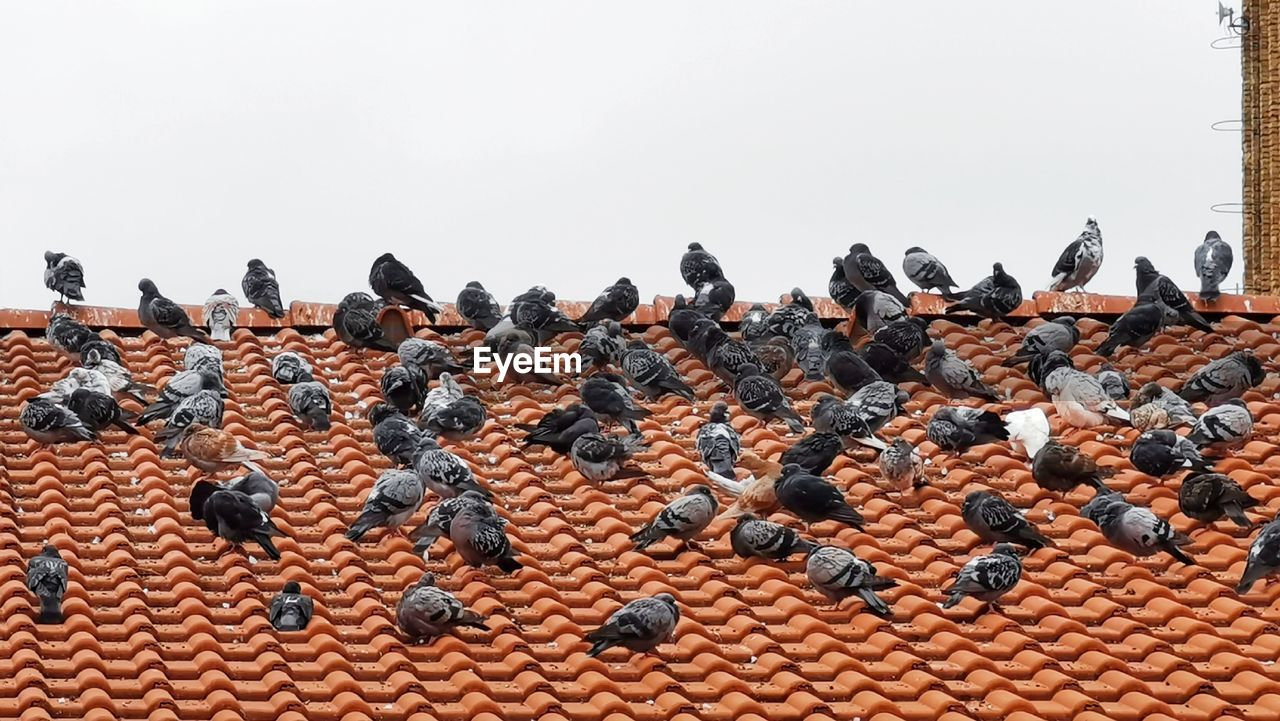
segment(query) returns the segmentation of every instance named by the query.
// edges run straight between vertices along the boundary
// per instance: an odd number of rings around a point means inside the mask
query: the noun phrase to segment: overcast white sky
[[[0,2],[0,306],[47,307],[53,298],[41,281],[43,249],[60,249],[84,260],[91,304],[134,306],[138,278],[149,275],[170,298],[197,305],[219,286],[237,292],[248,258],[260,257],[277,270],[285,299],[333,302],[366,285],[369,264],[389,250],[414,268],[435,298],[452,301],[466,280],[481,279],[502,301],[537,282],[566,298],[588,299],[621,274],[630,275],[645,297],[681,291],[677,263],[686,243],[698,240],[719,256],[741,299],[771,300],[794,285],[825,295],[831,257],[863,240],[899,274],[903,249],[921,244],[943,259],[959,282],[970,285],[1001,259],[1029,293],[1046,285],[1052,263],[1091,213],[1099,218],[1108,256],[1093,289],[1132,295],[1132,259],[1142,253],[1187,289],[1196,287],[1190,256],[1207,229],[1216,228],[1238,251],[1231,286],[1240,278],[1240,216],[1211,213],[1210,204],[1240,200],[1240,134],[1212,132],[1210,122],[1239,117],[1239,56],[1207,45],[1218,35],[1214,0],[1080,1],[1052,4],[996,2],[546,2],[66,2]]]

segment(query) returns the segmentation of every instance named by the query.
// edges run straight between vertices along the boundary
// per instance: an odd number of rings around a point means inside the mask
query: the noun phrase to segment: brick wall
[[[1280,295],[1280,153],[1280,0],[1243,0],[1243,15],[1249,22],[1249,29],[1242,38],[1242,69],[1243,173],[1245,292],[1251,294]]]

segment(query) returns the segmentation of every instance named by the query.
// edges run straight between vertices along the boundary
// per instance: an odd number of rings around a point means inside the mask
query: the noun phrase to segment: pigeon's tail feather
[[[792,409],[788,407],[784,407],[777,410],[777,415],[784,420],[789,429],[795,433],[803,433],[805,429],[803,419]]]
[[[1163,544],[1165,550],[1177,560],[1182,563],[1189,566],[1196,565],[1195,560],[1185,553],[1176,542],[1171,541]]]
[[[1048,547],[1050,548],[1054,547],[1053,541],[1044,535],[1032,526],[1026,525],[1017,532],[1016,537],[1017,540],[1032,550]]]
[[[864,530],[863,525],[866,521],[857,511],[847,504],[844,504],[830,511],[827,515],[828,519],[839,521],[860,531]]]
[[[1212,326],[1203,316],[1193,310],[1186,309],[1181,315],[1183,321],[1195,328],[1204,332],[1209,333],[1215,332]]]
[[[355,541],[359,541],[368,531],[386,521],[385,515],[369,512],[361,514],[361,515],[347,532],[345,535],[349,540]]]
[[[174,330],[178,335],[190,338],[195,342],[213,346],[213,342],[207,334],[200,329],[190,325],[184,325]]]
[[[64,622],[61,606],[61,599],[53,596],[41,596],[41,609],[36,623],[45,624],[60,624]]]
[[[513,557],[505,557],[498,559],[497,564],[499,568],[505,572],[514,573],[524,566],[520,561]]]
[[[878,597],[870,588],[861,587],[856,590],[857,596],[867,605],[868,609],[879,616],[887,618],[892,616],[892,611],[886,602]]]
[[[1222,504],[1222,508],[1225,515],[1231,520],[1239,526],[1246,528],[1252,527],[1252,523],[1245,514],[1243,508],[1237,503],[1233,501],[1229,501]]]
[[[474,611],[468,610],[463,611],[457,620],[455,625],[475,628],[488,629],[485,617]]]
[[[950,287],[945,288],[938,288],[939,292],[945,300],[952,301],[959,301],[964,298],[964,294],[955,290],[950,289]]]
[[[1236,589],[1239,594],[1247,593],[1252,586],[1259,580],[1265,577],[1269,573],[1270,569],[1264,565],[1255,563],[1251,561],[1248,562]]]
[[[630,537],[635,545],[636,550],[643,550],[661,540],[665,535],[660,532],[653,524],[648,524]]]
[[[264,532],[259,532],[254,535],[254,540],[257,541],[267,555],[273,560],[279,561],[282,557],[281,554],[271,539],[271,534]]]
[[[129,435],[140,435],[140,431],[123,419],[120,419],[113,422],[113,426]]]

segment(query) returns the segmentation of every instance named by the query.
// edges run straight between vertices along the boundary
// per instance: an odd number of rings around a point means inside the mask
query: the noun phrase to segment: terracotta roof
[[[807,584],[801,559],[778,564],[738,559],[729,548],[727,520],[711,527],[698,550],[673,551],[670,541],[636,553],[626,537],[685,487],[704,479],[692,437],[719,392],[716,378],[660,327],[668,301],[660,299],[638,312],[635,326],[699,392],[695,408],[672,396],[652,404],[639,464],[651,477],[630,483],[591,484],[549,450],[523,451],[513,427],[575,397],[573,387],[473,386],[495,418],[477,440],[454,445],[496,493],[525,568],[512,575],[472,570],[439,549],[425,564],[406,539],[373,534],[357,545],[342,536],[386,461],[374,448],[362,407],[379,395],[378,378],[392,357],[347,349],[326,326],[331,307],[295,303],[284,328],[248,311],[225,349],[229,391],[224,427],[275,457],[262,465],[283,484],[274,519],[285,532],[280,563],[231,553],[215,559],[212,535],[190,515],[186,496],[196,475],[181,459],[161,459],[151,438],[107,434],[100,445],[37,446],[17,426],[19,403],[45,389],[71,366],[41,336],[44,313],[0,310],[0,517],[0,718],[175,719],[466,719],[781,721],[785,719],[989,719],[1001,721],[1280,718],[1280,583],[1260,584],[1243,598],[1234,592],[1252,532],[1222,522],[1206,529],[1178,513],[1176,480],[1160,483],[1135,471],[1126,458],[1135,430],[1067,431],[1064,438],[1119,472],[1108,482],[1192,534],[1195,568],[1175,564],[1166,553],[1138,560],[1110,546],[1078,510],[1090,492],[1059,497],[1036,486],[1023,459],[1001,444],[945,455],[924,438],[923,420],[943,397],[912,384],[908,414],[892,421],[884,435],[905,435],[928,459],[928,487],[906,496],[885,489],[870,454],[840,457],[832,475],[868,520],[866,533],[825,522],[813,534],[852,548],[900,585],[883,593],[895,616],[881,620],[851,601],[836,609]],[[1024,579],[995,612],[975,617],[973,602],[942,611],[943,589],[980,543],[958,514],[966,492],[995,487],[1023,509],[1058,546],[1026,557]],[[1136,382],[1175,384],[1205,362],[1246,346],[1268,361],[1280,357],[1280,309],[1275,298],[1223,298],[1212,335],[1175,328],[1115,362]],[[587,658],[581,636],[628,600],[665,591],[675,594],[683,612],[675,640],[650,656]],[[1280,509],[1280,380],[1271,375],[1244,397],[1258,422],[1254,439],[1220,467],[1261,501],[1257,514],[1270,520]],[[394,630],[392,608],[425,567],[470,607],[489,616],[490,633],[467,629],[422,645],[407,645]],[[1026,331],[1010,324],[936,319],[932,331],[1013,395],[1002,408],[1052,407],[1023,372],[998,365]],[[337,421],[329,433],[300,432],[269,369],[270,357],[286,347],[309,358],[332,388]],[[182,344],[137,333],[133,311],[76,309],[124,349],[127,363],[144,382],[159,383],[179,365]],[[72,565],[63,625],[39,625],[23,580],[25,564],[49,540]],[[290,579],[315,599],[316,616],[305,632],[277,633],[267,621],[266,603]],[[1030,326],[1043,314],[1115,315],[1132,301],[1045,295],[1023,305]],[[775,458],[796,438],[737,413],[733,420],[756,455]],[[1102,360],[1088,351],[1106,336],[1103,322],[1085,317],[1076,364],[1093,370]],[[798,383],[795,370],[785,384],[802,415],[826,383]],[[439,337],[459,351],[481,337],[467,330]],[[934,299],[916,297],[916,311],[932,316]]]

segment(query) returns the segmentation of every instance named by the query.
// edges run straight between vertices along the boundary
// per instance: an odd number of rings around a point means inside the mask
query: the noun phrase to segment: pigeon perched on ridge
[[[286,316],[275,272],[259,259],[251,259],[247,264],[247,270],[242,279],[241,287],[246,298],[253,306],[262,310],[274,319],[280,319]]]
[[[289,385],[301,382],[306,377],[312,375],[313,369],[309,362],[298,353],[293,351],[283,351],[272,358],[271,371],[273,378],[282,385]]]
[[[692,487],[683,495],[670,502],[650,521],[630,537],[637,550],[643,550],[667,537],[675,538],[685,542],[687,546],[693,546],[692,539],[702,532],[714,519],[719,508],[719,504],[708,485],[698,484]]]
[[[219,288],[207,299],[203,307],[203,317],[212,339],[216,341],[229,341],[237,320],[239,311],[239,302],[235,297],[223,289]]]
[[[291,412],[298,421],[306,428],[323,432],[327,431],[331,428],[332,400],[327,386],[310,375],[304,375],[299,378],[298,382],[288,388],[287,397]]]
[[[425,372],[416,365],[397,364],[386,368],[380,381],[382,396],[404,413],[415,413],[421,406],[428,391],[428,380]]]
[[[916,449],[906,439],[899,437],[881,452],[878,463],[882,476],[902,493],[924,484],[923,460]]]
[[[987,318],[999,320],[1005,318],[1022,304],[1023,297],[1021,288],[1017,280],[1004,271],[1002,263],[994,263],[992,275],[985,278],[963,294],[961,300],[948,306],[945,311],[949,313],[959,310],[966,310]]]
[[[495,297],[485,289],[479,281],[469,281],[459,293],[456,300],[455,308],[458,313],[469,325],[478,330],[486,332],[494,328],[502,320],[503,314],[500,306]]]
[[[467,368],[456,361],[446,346],[438,342],[414,337],[410,337],[401,342],[397,349],[398,358],[403,365],[412,365],[421,368],[429,379],[433,380],[446,372],[457,374],[465,372]]]
[[[754,557],[774,561],[781,561],[796,553],[808,554],[817,548],[818,544],[803,538],[794,530],[782,525],[758,518],[750,513],[745,513],[737,517],[737,523],[730,533],[730,544],[735,553],[744,558]]]
[[[387,338],[378,320],[379,314],[385,304],[362,292],[354,292],[346,295],[338,305],[333,318],[333,326],[338,337],[349,347],[396,352],[398,347]]]
[[[1104,361],[1095,375],[1107,394],[1114,400],[1122,400],[1128,398],[1131,393],[1131,387],[1127,376],[1108,362]]]
[[[592,644],[586,656],[594,658],[610,648],[620,646],[634,652],[649,653],[662,644],[672,641],[680,616],[680,612],[674,597],[668,593],[660,593],[655,596],[637,599],[629,602],[611,615],[603,626],[587,633],[584,640]]]
[[[397,604],[395,613],[396,625],[412,640],[427,640],[446,634],[455,628],[466,627],[488,629],[483,616],[467,608],[452,594],[436,586],[434,573],[426,572],[416,584],[405,590]]]
[[[420,440],[413,462],[414,469],[427,489],[443,499],[455,497],[467,491],[475,491],[489,499],[493,495],[479,484],[470,466],[460,457],[442,448],[434,437],[424,434]]]
[[[397,259],[390,253],[384,253],[375,260],[370,270],[369,283],[374,292],[388,303],[409,308],[423,312],[433,324],[443,309],[426,293],[422,283],[406,265]]]
[[[541,445],[545,445],[560,455],[568,455],[575,439],[586,433],[599,433],[599,425],[592,410],[579,403],[574,403],[564,408],[557,408],[547,413],[535,424],[516,424],[516,428],[527,433],[524,445],[526,449]]]
[[[843,257],[834,257],[833,262],[834,270],[828,285],[829,296],[846,311],[852,311],[856,300],[862,292],[848,281],[843,268]]]
[[[130,435],[139,435],[138,429],[129,424],[128,419],[133,415],[121,408],[113,396],[84,388],[78,388],[71,393],[66,402],[66,408],[76,415],[89,430],[95,433],[113,427]]]
[[[856,243],[851,246],[843,261],[846,278],[850,284],[861,291],[874,290],[887,293],[904,305],[909,305],[909,300],[897,286],[894,277],[882,261],[870,253],[868,246],[863,243]]]
[[[912,247],[907,249],[904,255],[902,266],[904,273],[910,281],[923,291],[928,292],[936,289],[946,300],[958,300],[962,297],[953,290],[959,285],[951,278],[948,270],[940,260],[922,248]]]
[[[1119,493],[1111,492],[1107,493],[1099,492],[1081,511],[1081,515],[1098,525],[1104,537],[1115,546],[1138,557],[1150,556],[1162,551],[1169,552],[1178,562],[1193,566],[1196,562],[1180,548],[1190,543],[1190,538],[1172,528],[1168,521],[1157,516],[1149,509],[1129,503]]]
[[[524,565],[515,558],[516,553],[505,531],[506,522],[489,509],[479,508],[472,503],[460,507],[449,523],[448,535],[460,557],[469,565],[479,568],[485,565],[497,565],[503,572],[512,573],[517,571]]]
[[[1211,230],[1206,233],[1205,238],[1194,254],[1194,268],[1201,283],[1199,297],[1206,302],[1216,301],[1221,295],[1220,286],[1230,272],[1233,262],[1233,252],[1230,245],[1223,241],[1216,231]]]
[[[424,484],[416,472],[392,469],[382,472],[366,499],[362,511],[345,535],[351,541],[358,541],[373,528],[384,527],[394,531],[407,522],[423,503],[425,491]]]
[[[1015,367],[1054,350],[1058,350],[1069,354],[1079,341],[1081,335],[1074,317],[1062,316],[1032,328],[1024,338],[1018,351],[1001,364],[1005,367]]]
[[[580,331],[579,325],[568,317],[557,307],[555,294],[543,286],[533,286],[527,291],[514,298],[508,306],[508,316],[513,326],[537,333],[540,341],[544,341],[559,333]],[[492,330],[503,327],[501,323]]]
[[[1070,358],[1061,351],[1052,351],[1046,357],[1044,367],[1044,385],[1059,415],[1070,425],[1080,428],[1091,428],[1108,423],[1109,418],[1112,422],[1128,422],[1129,414],[1116,404],[1096,377],[1072,367]]]
[[[1239,399],[1232,399],[1207,411],[1198,418],[1187,438],[1200,448],[1225,449],[1233,449],[1242,446],[1252,435],[1254,422],[1252,416],[1245,403]]]
[[[221,470],[243,465],[252,470],[258,469],[254,461],[266,459],[271,456],[264,451],[245,448],[234,434],[222,429],[208,427],[199,423],[194,423],[189,426],[178,444],[184,456],[192,465],[207,473],[215,473]]]
[[[872,613],[887,618],[892,616],[892,611],[886,602],[878,597],[874,591],[896,587],[897,581],[877,575],[875,568],[871,563],[859,558],[850,550],[840,547],[828,545],[819,545],[809,553],[806,563],[806,574],[809,581],[820,593],[838,606],[845,599],[853,596],[863,601]]]
[[[606,435],[599,432],[598,430],[584,432],[576,437],[570,448],[569,457],[576,470],[589,481],[597,482],[645,476],[643,472],[637,469],[623,467],[625,462],[636,452],[645,447],[642,437],[635,435]],[[594,418],[584,419],[584,425],[595,423]]]
[[[46,265],[43,277],[46,288],[57,292],[61,301],[71,300],[84,301],[82,289],[86,286],[84,281],[83,266],[79,260],[66,254],[49,251],[44,251],[44,258]]]
[[[734,466],[740,454],[741,448],[741,438],[730,422],[727,402],[719,401],[713,406],[706,423],[699,427],[696,437],[696,447],[705,466],[711,471],[727,478],[734,478]]]
[[[279,485],[264,473],[258,470],[253,470],[245,475],[222,483],[206,481],[198,481],[193,485],[190,498],[190,505],[194,518],[200,519],[207,500],[217,490],[233,491],[244,495],[258,508],[268,515],[279,501]]]
[[[639,305],[639,292],[635,285],[627,277],[621,277],[613,284],[605,288],[593,302],[587,311],[576,321],[580,324],[588,324],[595,323],[601,320],[611,320],[620,321],[633,313]]]
[[[85,426],[79,417],[68,409],[45,398],[36,397],[29,400],[22,408],[19,415],[19,423],[28,436],[37,442],[47,444],[68,443],[97,440],[95,434]]]
[[[1202,402],[1209,406],[1216,406],[1234,398],[1238,398],[1246,391],[1262,383],[1266,375],[1261,362],[1248,350],[1234,352],[1222,358],[1213,361],[1195,372],[1184,384],[1179,394],[1182,398],[1190,403]]]
[[[63,624],[62,601],[68,585],[69,575],[69,565],[62,557],[57,547],[51,544],[46,544],[40,553],[28,562],[26,578],[27,587],[39,600],[41,608],[35,622],[42,624]]]
[[[685,283],[695,290],[708,282],[723,278],[724,274],[718,261],[715,256],[704,250],[701,244],[695,242],[688,245],[687,252],[683,254],[680,263],[680,270],[681,276]]]
[[[143,278],[137,286],[141,294],[138,312],[141,324],[161,338],[188,337],[198,343],[211,343],[210,338],[201,330],[192,324],[187,313],[182,307],[160,294],[155,284],[149,279]]]
[[[885,447],[883,441],[876,437],[867,420],[862,417],[852,405],[829,394],[822,394],[811,410],[812,422],[815,430],[821,433],[833,433],[839,436],[847,448],[851,449],[857,446],[863,446],[881,450]]]
[[[400,466],[411,466],[423,433],[416,424],[392,405],[379,401],[370,405],[367,410],[367,417],[373,428],[373,438],[379,452]]]
[[[995,491],[972,491],[966,497],[961,509],[961,514],[967,526],[986,544],[1013,543],[1023,545],[1033,550],[1054,545],[1052,541],[1042,534],[1021,512]]]
[[[1103,261],[1104,252],[1102,237],[1095,218],[1091,216],[1086,221],[1085,228],[1075,240],[1066,247],[1053,268],[1049,290],[1060,292],[1075,289],[1084,290],[1084,286],[1095,276]]]
[[[879,329],[897,321],[905,320],[909,317],[905,305],[890,294],[876,290],[862,291],[855,301],[853,313],[856,326],[862,328],[868,333],[874,334]]]
[[[928,322],[921,318],[914,317],[892,322],[873,333],[873,341],[886,345],[908,361],[915,361],[930,346],[932,341],[927,332]]]
[[[587,378],[580,386],[579,393],[583,403],[597,416],[624,425],[630,435],[640,435],[640,430],[637,421],[649,417],[652,412],[636,405],[626,387],[622,378],[613,373],[600,373]]]
[[[634,387],[639,390],[651,401],[669,393],[677,395],[691,401],[695,400],[694,391],[683,380],[666,356],[653,350],[642,340],[635,339],[628,344],[620,359],[620,364],[624,374]]]
[[[1265,525],[1252,542],[1247,557],[1246,565],[1236,589],[1239,594],[1247,593],[1256,582],[1274,574],[1280,567],[1280,518]]]
[[[795,433],[801,433],[805,430],[803,420],[791,407],[789,400],[775,379],[761,373],[758,367],[752,364],[746,364],[734,385],[734,394],[743,411],[767,424],[771,420],[776,418],[785,422],[790,430]]]
[[[221,487],[203,480],[193,485],[191,511],[194,518],[205,522],[207,528],[216,535],[237,546],[252,541],[257,542],[271,559],[280,561],[281,555],[271,538],[285,536],[253,497],[244,491]],[[203,500],[197,503],[197,497]]]
[[[835,460],[844,450],[843,440],[836,433],[822,432],[815,432],[806,436],[786,450],[779,459],[779,463],[784,466],[795,464],[808,473],[819,476],[825,474]]]
[[[942,608],[951,608],[957,605],[966,597],[971,597],[983,602],[990,608],[997,609],[996,601],[1015,587],[1021,578],[1022,564],[1014,545],[1007,543],[996,543],[991,554],[978,556],[971,559],[961,568],[953,585],[948,589],[949,597],[942,603]]]
[[[713,320],[719,321],[734,303],[736,299],[736,290],[732,283],[725,279],[721,278],[706,282],[697,289],[693,301],[694,309]]]
[[[269,609],[269,619],[272,625],[276,630],[284,632],[302,631],[306,628],[314,614],[314,600],[303,593],[300,584],[295,581],[288,581],[283,586],[281,591],[272,599]]]
[[[829,520],[837,521],[861,531],[866,520],[848,503],[841,491],[822,477],[809,473],[798,465],[788,464],[783,469],[781,478],[774,484],[779,504],[808,524]]]
[[[951,399],[962,399],[973,396],[994,402],[1002,400],[999,393],[993,388],[985,383],[976,369],[947,348],[944,340],[935,340],[926,356],[925,365],[925,377],[935,389]]]
[[[1213,332],[1212,325],[1194,310],[1182,290],[1167,277],[1157,272],[1150,260],[1144,257],[1138,257],[1135,261],[1137,294],[1139,301],[1148,300],[1161,305],[1185,324],[1207,333]]]
[[[1063,444],[1051,439],[1046,442],[1035,455],[1031,463],[1032,476],[1041,487],[1051,491],[1066,493],[1081,485],[1089,485],[1101,492],[1109,492],[1103,480],[1114,475],[1113,469],[1098,466],[1094,459],[1073,446]]]
[[[964,451],[975,445],[991,443],[1009,439],[1009,433],[997,413],[974,408],[942,406],[934,413],[926,428],[926,437],[943,451]]]
[[[750,343],[765,338],[769,333],[768,323],[770,314],[763,304],[757,303],[751,306],[739,322],[738,328],[741,339]]]
[[[1136,470],[1159,479],[1189,467],[1202,472],[1212,470],[1212,463],[1201,456],[1194,442],[1169,430],[1159,429],[1143,432],[1130,448],[1130,460]]]
[[[1260,503],[1253,498],[1235,481],[1226,475],[1215,473],[1193,473],[1184,476],[1179,492],[1179,509],[1188,517],[1210,525],[1225,516],[1241,527],[1249,528],[1253,525],[1246,515],[1245,510],[1256,506]]]

